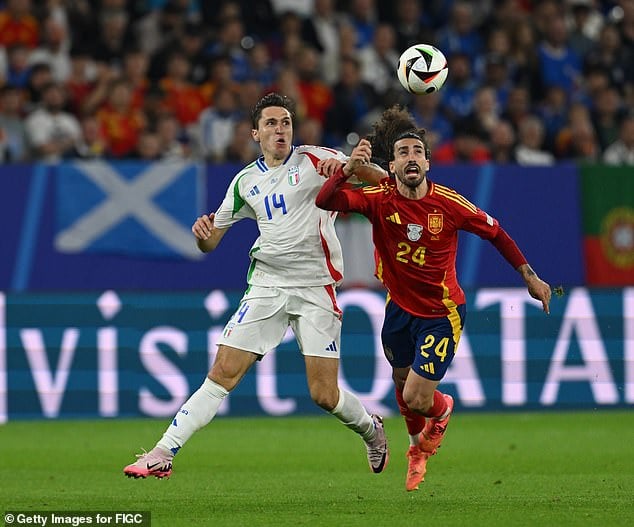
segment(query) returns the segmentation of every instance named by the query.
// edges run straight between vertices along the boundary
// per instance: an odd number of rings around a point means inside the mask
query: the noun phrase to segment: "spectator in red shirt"
[[[132,90],[130,84],[125,80],[118,79],[112,83],[107,103],[98,113],[97,117],[101,126],[111,155],[118,158],[126,157],[132,154],[136,149],[140,133],[146,126],[146,117],[140,110],[132,108]]]
[[[38,46],[40,35],[40,30],[38,21],[31,13],[31,0],[8,0],[6,4],[6,8],[0,11],[0,46],[8,47],[17,44],[21,44],[31,48]]]

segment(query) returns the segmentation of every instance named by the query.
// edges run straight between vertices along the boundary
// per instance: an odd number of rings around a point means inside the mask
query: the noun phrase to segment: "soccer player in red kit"
[[[395,177],[391,178],[377,166],[370,163],[372,144],[364,139],[354,149],[347,164],[342,166],[340,162],[324,162],[318,169],[329,178],[316,197],[317,206],[329,210],[361,213],[372,222],[377,265],[376,273],[389,292],[381,338],[385,354],[392,367],[399,407],[406,421],[410,437],[418,440],[408,450],[407,491],[416,490],[424,478],[427,460],[440,446],[453,409],[453,398],[436,389],[454,356],[464,325],[466,310],[465,295],[457,280],[455,263],[459,230],[469,231],[491,242],[501,254],[521,275],[531,296],[541,301],[545,312],[549,312],[551,287],[537,276],[516,244],[495,219],[452,189],[435,183],[427,178],[431,158],[422,131],[414,129],[400,134],[393,142],[389,170]],[[352,188],[344,184],[352,174],[366,181],[382,173],[383,177],[376,186]]]

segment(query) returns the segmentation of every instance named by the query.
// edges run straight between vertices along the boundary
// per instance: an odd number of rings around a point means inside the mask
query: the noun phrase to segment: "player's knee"
[[[320,407],[325,410],[330,412],[335,408],[338,402],[339,394],[338,389],[331,389],[323,385],[312,387],[310,391],[312,400]]]
[[[413,411],[420,414],[426,414],[430,410],[434,400],[421,394],[410,392],[405,391],[403,395],[404,400],[408,407]]]

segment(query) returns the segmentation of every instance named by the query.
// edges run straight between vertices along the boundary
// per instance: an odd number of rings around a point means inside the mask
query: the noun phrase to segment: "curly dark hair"
[[[425,147],[426,158],[430,159],[430,153],[428,145],[425,138],[425,129],[419,128],[410,112],[397,104],[385,110],[378,121],[374,123],[373,130],[367,137],[371,144],[373,157],[383,162],[382,164],[386,163],[394,159],[394,154],[393,150],[394,144],[397,140],[406,136],[415,136],[421,139]]]
[[[257,129],[258,125],[263,109],[269,107],[281,107],[286,109],[290,114],[294,124],[296,114],[294,101],[288,97],[274,92],[270,92],[263,96],[256,104],[252,112],[252,121],[253,129]]]

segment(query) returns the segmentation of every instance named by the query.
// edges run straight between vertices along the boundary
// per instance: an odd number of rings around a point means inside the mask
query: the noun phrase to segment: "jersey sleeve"
[[[325,181],[316,198],[316,203],[318,207],[327,210],[342,212],[357,212],[369,217],[371,204],[365,192],[370,187],[360,188],[350,188],[347,184],[347,178],[341,166],[336,173]]]
[[[256,219],[255,211],[251,208],[243,197],[240,190],[242,177],[239,173],[231,183],[228,188],[225,197],[215,214],[214,225],[219,228],[227,228],[244,218]]]
[[[452,208],[457,228],[473,233],[486,240],[489,240],[497,236],[499,228],[499,222],[486,212],[479,208],[462,195],[451,189],[444,187],[436,186],[436,192],[445,197]]]

